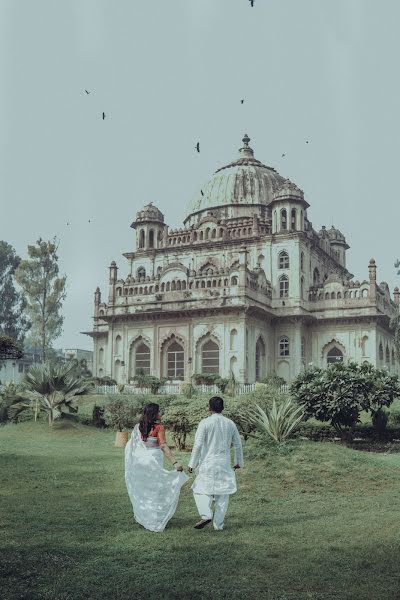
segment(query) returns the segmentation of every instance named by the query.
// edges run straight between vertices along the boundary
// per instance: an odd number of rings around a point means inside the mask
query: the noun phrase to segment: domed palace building
[[[171,380],[189,380],[194,373],[213,373],[228,378],[232,372],[238,382],[253,383],[275,372],[289,382],[309,363],[320,366],[339,360],[371,363],[398,373],[391,320],[399,308],[399,290],[395,288],[392,300],[387,283],[377,284],[377,268],[374,259],[369,261],[367,278],[361,282],[353,279],[346,266],[346,252],[349,247],[343,234],[335,228],[315,230],[308,218],[309,206],[302,191],[296,185],[256,159],[246,134],[237,159],[218,169],[190,207],[181,229],[170,230],[160,210],[151,202],[140,211],[131,226],[136,231],[136,249],[123,254],[124,264],[121,270],[113,260],[109,268],[108,297],[103,299],[99,288],[95,291],[93,331],[87,332],[94,340],[94,374],[100,377],[109,376],[121,383],[128,383],[140,371]]]

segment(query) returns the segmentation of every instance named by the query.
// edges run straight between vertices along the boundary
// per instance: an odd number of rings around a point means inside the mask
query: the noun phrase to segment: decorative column
[[[394,301],[397,306],[399,306],[400,302],[400,291],[398,287],[395,287],[394,290]]]
[[[370,259],[368,268],[369,272],[369,283],[370,281],[369,289],[369,293],[371,300],[375,301],[376,299],[376,273],[377,269],[375,261],[373,258]]]

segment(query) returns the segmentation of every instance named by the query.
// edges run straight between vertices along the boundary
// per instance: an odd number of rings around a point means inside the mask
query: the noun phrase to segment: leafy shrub
[[[181,394],[187,398],[190,399],[195,395],[196,395],[197,391],[194,385],[190,382],[189,383],[185,383],[181,385]]]
[[[281,386],[286,384],[286,380],[283,378],[279,376],[278,376],[275,372],[269,375],[268,375],[261,380],[261,383],[263,383],[273,387],[277,387],[280,388]]]
[[[1,387],[0,394],[0,423],[6,423],[9,419],[9,410],[12,405],[16,404],[22,400],[21,391],[21,386],[17,385],[13,383],[8,383]],[[17,422],[18,418],[14,418],[13,421]]]
[[[255,408],[250,411],[249,419],[261,434],[270,438],[276,443],[280,443],[287,440],[299,426],[304,417],[304,412],[302,407],[297,404],[289,397],[285,402],[279,404],[273,399],[272,407],[264,410],[256,404]]]
[[[372,413],[372,424],[374,429],[378,434],[382,435],[386,431],[389,417],[389,412],[383,409],[379,409]]]
[[[109,400],[105,406],[105,409],[103,417],[106,425],[120,431],[133,428],[139,421],[143,411],[144,406],[146,402],[143,396],[137,396],[134,400],[117,396],[113,396],[108,399]]]
[[[199,385],[211,385],[216,384],[216,380],[221,379],[219,375],[210,373],[210,374],[205,373],[201,373],[199,374],[193,374],[192,378],[198,386]]]
[[[230,380],[226,378],[225,378],[220,377],[216,378],[214,382],[218,387],[219,391],[222,393],[224,393],[230,381]]]
[[[203,396],[197,395],[189,399],[177,397],[169,403],[162,417],[162,420],[167,429],[171,432],[174,443],[180,450],[185,449],[187,435],[193,431],[201,420],[209,415],[207,399]]]
[[[161,386],[165,384],[166,380],[165,378],[158,378],[154,376],[146,374],[143,370],[139,370],[137,374],[132,378],[137,384],[139,388],[150,388],[152,394],[157,394]]]
[[[92,377],[91,380],[94,385],[99,386],[106,386],[117,385],[117,381],[116,380],[109,377],[110,376],[106,376],[104,377]]]
[[[366,411],[372,415],[384,407],[390,406],[394,399],[400,396],[400,384],[397,376],[390,375],[386,370],[377,369],[368,363],[359,365],[355,363],[345,364],[341,362],[330,364],[326,369],[314,368],[303,370],[291,385],[291,392],[296,401],[304,408],[306,418],[313,417],[320,421],[330,422],[337,432],[341,435],[343,440],[352,438],[361,411]]]
[[[271,408],[274,401],[279,405],[287,400],[288,394],[281,392],[279,388],[265,384],[258,383],[254,391],[248,394],[234,397],[226,403],[226,408],[224,412],[226,416],[234,421],[245,440],[252,436],[256,430],[256,426],[249,418],[257,404],[264,410]]]
[[[105,428],[107,425],[104,417],[105,407],[102,407],[95,404],[93,407],[92,414],[92,423],[95,427],[100,428]]]

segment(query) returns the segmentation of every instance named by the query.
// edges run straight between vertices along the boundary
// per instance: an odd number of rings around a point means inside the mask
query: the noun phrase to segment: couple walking
[[[135,520],[149,531],[162,532],[176,510],[181,488],[189,478],[183,471],[183,467],[174,458],[166,442],[165,428],[162,424],[159,406],[154,403],[146,405],[141,421],[135,427],[125,448],[125,479],[130,499],[132,503]],[[235,470],[243,466],[243,454],[239,432],[234,422],[222,415],[224,406],[222,397],[214,396],[209,401],[210,416],[200,421],[196,434],[188,469],[190,474],[195,470],[197,475],[192,487],[200,519],[194,527],[199,530],[212,521],[215,530],[223,530],[224,518],[227,511],[230,495],[236,492],[236,483]],[[175,466],[171,472],[163,468],[163,455]],[[231,466],[231,446],[234,446],[234,467]]]

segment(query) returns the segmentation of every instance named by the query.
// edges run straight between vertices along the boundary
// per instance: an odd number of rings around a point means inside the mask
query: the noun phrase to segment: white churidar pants
[[[194,497],[199,514],[202,519],[213,519],[213,525],[215,530],[223,530],[224,520],[228,508],[229,500],[229,495],[211,495],[194,493]],[[213,513],[212,506],[213,499],[215,500],[214,515]]]

